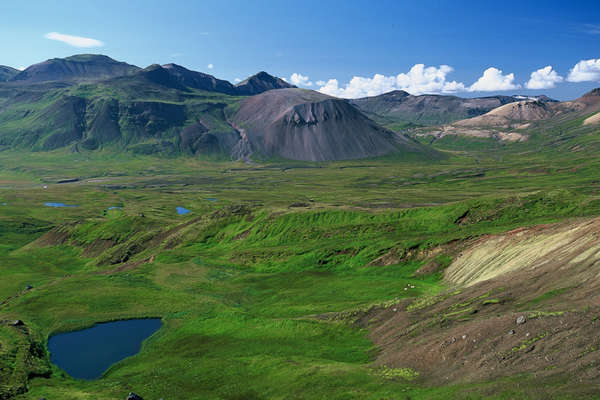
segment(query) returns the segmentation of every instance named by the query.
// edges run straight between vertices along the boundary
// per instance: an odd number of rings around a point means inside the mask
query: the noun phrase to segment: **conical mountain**
[[[243,95],[256,95],[272,89],[295,88],[296,86],[289,84],[282,79],[271,75],[266,72],[262,71],[235,85],[237,89],[238,94]]]

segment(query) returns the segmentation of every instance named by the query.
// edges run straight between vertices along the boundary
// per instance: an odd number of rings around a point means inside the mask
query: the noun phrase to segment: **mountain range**
[[[532,121],[543,121],[565,115],[574,117],[597,110],[598,90],[572,102],[561,103],[544,96],[495,96],[472,98],[438,95],[415,96],[401,90],[361,99],[344,100],[306,89],[299,89],[283,80],[262,71],[235,85],[227,81],[174,64],[154,65],[142,68],[101,55],[84,54],[48,60],[19,71],[9,67],[0,67],[0,149],[17,149],[35,151],[66,149],[72,151],[123,151],[141,154],[185,154],[216,159],[289,159],[307,161],[325,161],[407,154],[434,157],[440,155],[422,138],[431,136],[436,140],[450,135],[516,141],[526,140],[528,136],[523,131],[531,126]],[[595,118],[590,118],[586,125],[595,124]]]
[[[398,122],[407,122],[420,125],[435,125],[448,123],[484,114],[503,105],[523,100],[537,100],[543,102],[557,102],[546,96],[531,97],[522,95],[504,96],[494,96],[474,98],[461,98],[456,96],[438,95],[412,95],[400,89],[377,96],[349,100],[349,102],[368,115],[372,116],[375,120]]]

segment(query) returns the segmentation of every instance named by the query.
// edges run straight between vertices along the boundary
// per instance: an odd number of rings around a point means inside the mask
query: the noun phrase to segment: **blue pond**
[[[183,207],[176,207],[177,213],[181,215],[184,215],[190,213],[190,210],[187,209]]]
[[[212,202],[216,202],[218,200],[215,198],[205,198],[205,200]]]
[[[46,201],[45,206],[52,207],[80,207],[77,205],[68,205],[64,203],[54,202],[47,202]]]
[[[107,208],[109,209],[107,210],[120,209],[123,207],[119,206],[111,206]]]
[[[161,319],[132,319],[98,324],[88,329],[54,335],[48,340],[48,348],[51,354],[51,362],[63,369],[72,377],[80,379],[97,379],[113,364],[127,357],[134,355],[139,352],[142,342],[158,330],[162,324]]]

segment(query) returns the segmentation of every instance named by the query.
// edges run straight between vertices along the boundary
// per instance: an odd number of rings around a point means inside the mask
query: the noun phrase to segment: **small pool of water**
[[[215,198],[205,198],[205,200],[212,202],[216,202],[218,200]]]
[[[122,209],[122,207],[120,206],[111,206],[107,208],[109,209],[107,210]]]
[[[56,202],[47,202],[46,201],[45,206],[52,207],[80,207],[77,205],[69,205],[64,203]]]
[[[162,323],[160,319],[134,319],[120,321],[101,323],[86,329],[54,335],[48,340],[48,346],[51,356],[51,362],[60,367],[71,376],[78,379],[85,379],[89,380],[98,378],[113,364],[127,357],[137,354],[143,341],[154,333],[161,327]]]
[[[184,215],[190,213],[190,210],[187,209],[183,207],[176,207],[177,213],[181,215]]]

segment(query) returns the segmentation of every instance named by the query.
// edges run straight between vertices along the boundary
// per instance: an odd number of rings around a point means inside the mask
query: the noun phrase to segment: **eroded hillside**
[[[368,312],[359,320],[370,327],[370,337],[383,349],[376,362],[389,368],[408,368],[419,372],[419,379],[431,384],[442,382],[472,382],[509,377],[520,373],[531,374],[541,381],[561,379],[584,383],[578,392],[592,394],[598,390],[596,383],[600,373],[600,343],[598,336],[600,305],[600,219],[595,218],[517,229],[501,234],[488,236],[454,247],[455,259],[443,273],[449,287],[443,294],[415,301],[405,301]],[[541,389],[540,397],[554,395]]]

